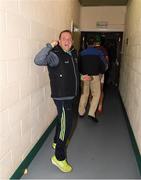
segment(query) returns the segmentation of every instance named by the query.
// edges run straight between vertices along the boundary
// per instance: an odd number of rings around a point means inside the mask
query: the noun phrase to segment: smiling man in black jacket
[[[54,138],[54,142],[52,146],[55,150],[55,154],[51,159],[52,163],[56,166],[63,172],[68,172],[72,171],[72,166],[67,162],[66,157],[66,144],[71,132],[72,128],[72,124],[74,116],[73,107],[75,103],[75,97],[77,97],[79,90],[79,75],[77,63],[77,55],[76,51],[72,47],[72,35],[70,31],[69,30],[65,30],[61,32],[59,37],[59,41],[54,41],[49,44],[38,53],[35,58],[34,62],[38,65],[43,65],[48,67],[51,89],[51,96],[53,99],[57,108],[58,114],[55,137]]]

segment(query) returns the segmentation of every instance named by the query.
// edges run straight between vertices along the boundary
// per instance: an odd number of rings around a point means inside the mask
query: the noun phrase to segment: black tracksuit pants
[[[74,117],[74,105],[75,101],[74,99],[68,100],[56,100],[54,99],[55,104],[57,108],[58,114],[57,119],[56,130],[54,139],[54,143],[56,143],[55,155],[57,159],[61,161],[66,159],[66,143],[71,134],[72,130],[73,121]]]

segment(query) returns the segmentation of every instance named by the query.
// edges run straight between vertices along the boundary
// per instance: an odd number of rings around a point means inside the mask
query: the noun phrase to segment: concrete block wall
[[[50,96],[50,88],[47,68],[36,66],[33,61],[35,55],[46,43],[58,38],[59,32],[65,29],[70,29],[72,20],[79,27],[79,12],[80,6],[78,0],[0,0],[0,179],[4,178],[8,178],[12,175],[19,165],[35,144],[56,116],[56,110],[53,102]]]
[[[123,55],[121,64],[120,77],[120,92],[126,109],[136,140],[141,154],[141,11],[140,13],[141,1],[139,0],[129,0],[127,8],[126,27],[124,38]]]

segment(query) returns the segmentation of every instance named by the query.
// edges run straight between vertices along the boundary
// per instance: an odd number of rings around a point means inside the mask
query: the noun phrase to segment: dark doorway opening
[[[104,46],[108,53],[109,59],[109,68],[107,72],[105,74],[105,84],[111,84],[117,87],[119,86],[120,67],[121,60],[122,42],[123,36],[123,32],[81,32],[81,38],[80,51],[86,48],[87,46],[87,41],[89,37],[93,37],[97,35],[100,36],[101,40],[101,45]]]

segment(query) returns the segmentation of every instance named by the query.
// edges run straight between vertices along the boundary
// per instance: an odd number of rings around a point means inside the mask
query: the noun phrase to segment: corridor
[[[141,0],[39,0],[0,0],[0,103],[0,179],[20,179],[18,178],[29,179],[40,178],[53,179],[94,178],[120,178],[124,179],[133,178],[140,178],[141,168],[141,73]],[[104,104],[104,110],[102,114],[98,116],[99,124],[88,120],[87,116],[78,119],[77,126],[70,142],[68,149],[68,160],[73,167],[72,173],[63,174],[56,167],[51,164],[50,159],[54,153],[54,151],[51,146],[53,141],[54,131],[52,128],[55,123],[54,119],[57,117],[57,111],[51,96],[51,90],[49,74],[48,70],[46,66],[37,66],[34,62],[36,55],[49,43],[60,40],[59,35],[63,30],[70,30],[73,36],[72,46],[77,50],[78,54],[83,49],[87,47],[87,37],[100,35],[102,45],[107,51],[110,58],[109,64],[108,75],[114,78],[106,82],[114,85],[119,88],[107,87]],[[127,126],[125,116],[119,95],[119,92],[125,108],[131,127],[132,136],[130,137]],[[66,78],[66,83],[62,84],[65,89],[67,83],[72,87],[74,87],[68,82],[74,82],[72,77],[71,81]],[[134,137],[134,143],[135,147],[131,145],[131,137]],[[27,175],[22,175],[29,164]],[[62,90],[61,86],[56,84],[57,89]],[[133,147],[137,149],[137,153],[134,153]],[[58,77],[62,78],[62,71]],[[70,78],[69,67],[67,72]],[[66,88],[63,92],[68,92]],[[67,60],[64,64],[68,65]],[[46,135],[48,136],[45,142]]]
[[[35,158],[32,162],[28,169],[28,174],[22,177],[22,179],[79,179],[128,179],[132,178],[133,179],[140,178],[140,176],[137,164],[131,143],[124,115],[119,96],[117,89],[113,87],[106,88],[106,92],[104,104],[104,110],[103,114],[99,115],[99,123],[95,123],[87,119],[87,117],[83,118],[79,118],[76,129],[68,147],[68,158],[69,162],[73,165],[73,169],[72,173],[63,173],[59,171],[56,167],[51,164],[50,159],[54,152],[51,146],[53,138],[54,131],[50,134],[46,141]]]

